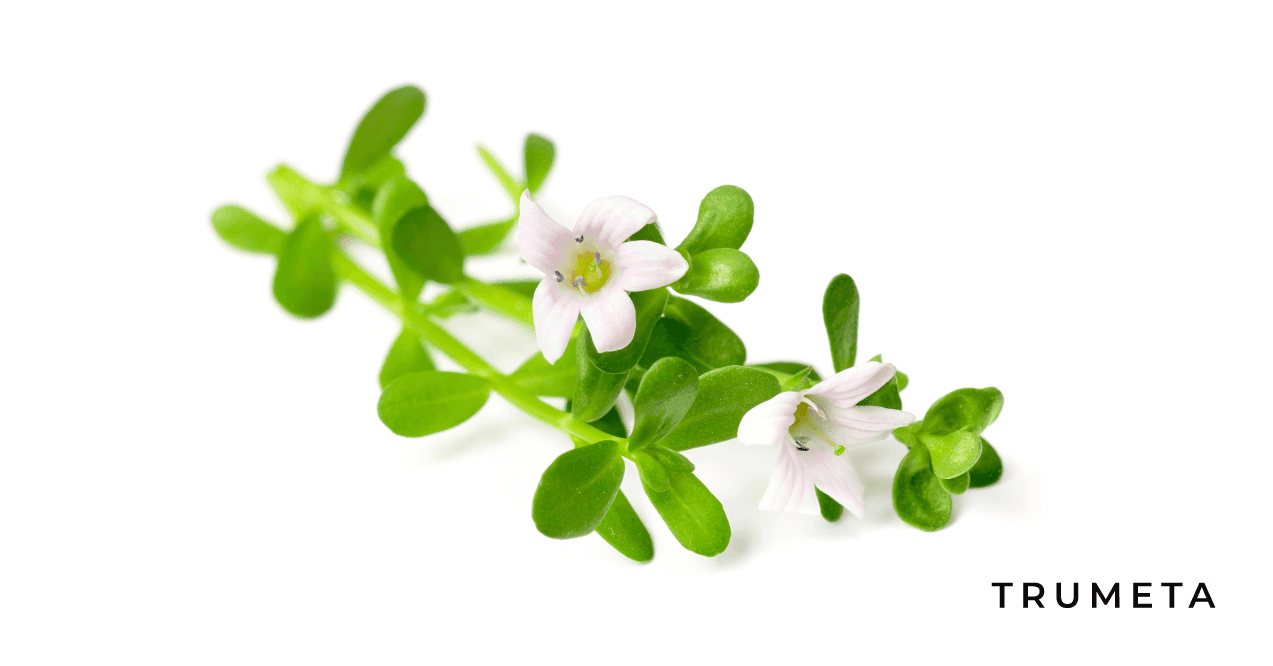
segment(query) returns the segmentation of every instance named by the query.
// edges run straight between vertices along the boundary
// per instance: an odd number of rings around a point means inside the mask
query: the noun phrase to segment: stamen
[[[559,284],[560,283],[564,281],[564,277],[561,272],[557,271],[555,271],[556,280]]]
[[[795,442],[797,450],[804,452],[811,450],[806,445],[808,441],[808,437],[802,436],[793,436],[793,441]]]
[[[600,256],[599,252],[594,252],[594,262],[598,265],[602,263],[602,260]]]
[[[573,239],[578,243],[582,243],[584,239],[584,237],[582,234],[580,237]]]
[[[825,422],[829,419],[826,413],[821,407],[811,400],[806,397],[802,397],[800,402],[807,404],[817,420],[821,422]]]
[[[576,287],[579,291],[582,296],[587,296],[587,293],[584,288],[586,285],[586,279],[582,276],[576,276],[572,282],[572,286]]]

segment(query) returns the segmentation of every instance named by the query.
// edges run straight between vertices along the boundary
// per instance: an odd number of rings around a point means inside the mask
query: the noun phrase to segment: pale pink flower
[[[809,389],[781,393],[746,413],[738,426],[738,439],[745,445],[780,445],[780,450],[759,508],[772,511],[787,510],[817,515],[820,511],[815,489],[819,489],[861,519],[864,509],[864,486],[844,452],[845,447],[884,439],[895,429],[913,423],[914,416],[904,411],[875,406],[861,406],[856,404],[883,386],[897,372],[892,365],[872,361],[846,369]]]
[[[554,363],[568,346],[578,315],[582,314],[598,352],[617,351],[632,343],[636,326],[634,305],[626,292],[649,290],[668,285],[683,277],[689,265],[677,251],[652,241],[626,241],[632,234],[656,220],[654,212],[643,204],[624,196],[601,197],[587,204],[571,231],[560,225],[531,200],[528,192],[522,194],[518,230],[518,245],[522,259],[545,275],[533,295],[532,310],[538,344],[546,360]]]

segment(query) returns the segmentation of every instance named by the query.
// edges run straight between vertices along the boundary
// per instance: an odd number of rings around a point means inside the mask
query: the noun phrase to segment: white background
[[[826,663],[1252,659],[1267,655],[1270,354],[1268,340],[1273,23],[1265,3],[933,3],[602,6],[220,2],[9,6],[0,25],[4,278],[0,476],[0,661],[9,664],[394,664],[480,661]],[[987,433],[1007,465],[1001,483],[957,498],[953,524],[929,535],[894,517],[888,487],[904,447],[890,440],[850,451],[868,484],[868,517],[827,524],[819,518],[757,512],[773,452],[726,443],[690,454],[728,511],[735,535],[727,552],[710,561],[680,549],[642,496],[632,469],[624,486],[655,537],[656,560],[636,566],[594,536],[562,543],[538,536],[528,511],[540,472],[568,442],[494,397],[473,421],[420,441],[395,437],[376,420],[377,368],[398,327],[353,289],[318,323],[292,320],[271,301],[272,261],[231,251],[210,230],[209,212],[232,201],[284,222],[262,176],[280,160],[319,180],[334,178],[352,125],[382,91],[412,81],[428,91],[427,115],[398,151],[444,215],[458,228],[508,214],[507,204],[472,149],[480,141],[515,165],[527,130],[554,138],[559,158],[540,200],[567,224],[592,197],[623,192],[653,207],[673,244],[691,228],[701,196],[724,182],[746,187],[756,202],[756,225],[745,247],[763,271],[760,288],[744,304],[708,306],[747,340],[750,361],[800,358],[830,366],[819,307],[829,277],[848,271],[862,291],[861,353],[882,353],[913,378],[904,401],[916,413],[954,387],[996,385],[1007,395],[1002,417]],[[534,351],[531,337],[513,325],[475,316],[449,325],[508,370]],[[1206,582],[1218,608],[1167,609],[1164,588],[1154,588],[1152,610],[1130,609],[1131,582]],[[1124,608],[1089,608],[1089,583],[1122,583]],[[1078,581],[1085,588],[1078,609],[1056,608],[1053,585]],[[1047,584],[1046,609],[1020,610],[1021,582]],[[510,258],[471,266],[480,275],[527,274]],[[1017,582],[1002,611],[991,581]]]

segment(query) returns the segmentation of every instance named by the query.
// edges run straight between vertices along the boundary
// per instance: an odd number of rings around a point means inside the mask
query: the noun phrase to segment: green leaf
[[[823,307],[823,315],[832,354],[834,370],[837,373],[854,365],[857,347],[857,337],[859,313],[859,295],[853,279],[845,274],[839,274],[831,280],[824,294]]]
[[[507,170],[490,151],[480,144],[476,149],[484,163],[501,184],[506,194],[515,205],[520,201],[520,197],[525,188]]]
[[[969,471],[982,455],[981,432],[998,418],[1003,404],[1003,395],[998,389],[991,387],[983,389],[964,388],[953,391],[940,399],[930,407],[916,432],[917,437],[927,448],[931,454],[933,471],[939,478],[952,478]]]
[[[211,218],[212,224],[218,235],[231,246],[247,252],[262,254],[278,254],[288,235],[280,229],[238,205],[225,205],[214,211]]]
[[[458,238],[439,214],[428,205],[405,212],[397,221],[393,230],[392,247],[406,265],[414,271],[427,279],[446,284],[457,282],[463,277],[464,252]]]
[[[375,197],[380,189],[391,179],[405,176],[405,167],[402,162],[390,155],[386,155],[366,170],[362,172],[342,176],[335,187],[346,193],[355,207],[369,211],[374,204]]]
[[[953,503],[951,497],[931,470],[929,455],[923,446],[913,446],[899,464],[893,483],[893,502],[896,513],[905,522],[922,530],[934,531],[944,526],[950,521]]]
[[[660,493],[668,491],[670,483],[668,473],[656,459],[643,451],[638,451],[631,457],[637,466],[642,484],[648,489]]]
[[[786,375],[795,375],[804,371],[805,368],[811,368],[807,377],[816,382],[820,382],[822,378],[817,371],[807,364],[798,362],[770,362],[772,363],[753,364],[748,367],[772,370],[779,372]]]
[[[812,372],[812,366],[807,366],[802,369],[781,383],[781,391],[796,391],[805,387],[807,378]]]
[[[709,300],[726,303],[741,302],[757,288],[760,277],[758,269],[747,254],[733,248],[715,248],[695,254],[689,259],[690,269],[682,279],[673,285],[674,289],[683,294],[697,296]]]
[[[428,206],[428,198],[421,188],[405,177],[390,179],[377,193],[371,207],[373,219],[377,225],[380,238],[392,241],[398,220],[409,211]],[[425,283],[425,279],[406,264],[394,248],[392,242],[385,242],[382,247],[404,302],[413,303],[417,301]]]
[[[549,396],[570,398],[573,394],[578,372],[575,346],[578,340],[571,340],[563,354],[555,364],[549,364],[538,351],[509,376],[519,387],[530,391],[539,396]]]
[[[682,359],[669,357],[660,360],[651,366],[644,375],[634,400],[635,422],[629,445],[632,450],[659,441],[676,427],[695,402],[698,386],[698,375],[694,367]]]
[[[996,388],[991,387],[983,389],[965,388],[950,392],[931,405],[923,420],[925,432],[934,435],[942,435],[962,430],[979,435],[996,420],[1003,406],[1003,394]]]
[[[524,146],[524,173],[526,174],[527,188],[533,194],[541,187],[553,164],[555,156],[555,147],[552,141],[540,135],[532,133],[527,135]]]
[[[684,327],[668,328],[677,346],[704,366],[703,370],[745,364],[746,349],[742,339],[700,305],[683,298],[670,296],[663,312],[665,318],[680,323]]]
[[[405,86],[390,91],[380,98],[364,116],[352,136],[341,170],[342,176],[366,170],[389,153],[405,136],[424,113],[426,102],[425,92],[414,86]]]
[[[668,473],[669,486],[667,491],[658,492],[643,484],[647,495],[675,538],[687,549],[700,555],[711,557],[723,552],[729,543],[731,533],[727,517],[721,504],[693,473]]]
[[[404,375],[391,382],[385,387],[377,406],[380,419],[395,434],[408,437],[418,437],[442,431],[460,424],[478,412],[490,396],[490,386],[486,379],[468,374],[432,371],[423,371]]]
[[[835,522],[842,516],[844,509],[842,505],[819,489],[815,489],[816,495],[818,500],[821,514],[823,518],[829,522]]]
[[[656,289],[630,293],[636,312],[636,328],[633,339],[627,346],[619,350],[603,353],[599,352],[586,329],[580,337],[585,343],[589,361],[603,372],[612,374],[625,373],[637,365],[649,341],[651,333],[658,321],[668,299],[668,291],[661,287]]]
[[[514,215],[508,219],[487,223],[460,231],[458,235],[465,252],[468,256],[476,256],[492,254],[500,250],[503,246],[505,240],[518,220],[518,216]]]
[[[619,491],[605,516],[595,529],[596,533],[623,555],[638,562],[649,562],[653,557],[654,553],[652,541],[648,531],[626,498],[622,491]]]
[[[982,442],[982,454],[974,466],[969,471],[970,481],[969,485],[973,488],[985,487],[996,483],[1002,475],[1003,470],[1001,458],[995,449],[983,437]]]
[[[656,221],[646,225],[629,237],[628,241],[639,240],[649,240],[666,246],[666,244]]]
[[[860,405],[877,406],[900,410],[902,406],[896,375],[888,380],[884,385],[858,403]]]
[[[948,479],[939,478],[939,481],[944,490],[953,495],[961,494],[967,490],[969,486],[969,473],[966,472],[958,476]]]
[[[753,224],[754,206],[751,197],[740,187],[725,185],[710,191],[701,202],[696,225],[677,248],[691,255],[710,249],[721,248],[739,249],[747,237]]]
[[[462,291],[454,288],[439,295],[425,306],[424,310],[428,315],[443,318],[459,314],[466,314],[478,312],[479,308],[473,303],[468,298]]]
[[[981,438],[967,429],[941,435],[933,435],[926,433],[922,428],[918,433],[918,438],[931,455],[933,472],[940,478],[947,479],[959,476],[969,471],[982,454]]]
[[[662,446],[675,451],[682,451],[731,439],[737,436],[737,427],[744,414],[753,407],[772,398],[780,392],[779,382],[773,375],[759,369],[742,366],[729,366],[700,375],[697,396],[690,410],[676,427],[661,442]]]
[[[686,457],[680,453],[663,447],[658,445],[652,445],[642,449],[642,452],[651,456],[671,472],[693,472],[696,466]]]
[[[436,369],[426,349],[423,345],[421,335],[412,329],[403,328],[400,334],[391,347],[383,363],[379,376],[379,383],[382,390],[390,383],[401,376],[415,372],[431,371]]]
[[[904,373],[900,371],[897,371],[895,376],[897,380],[898,388],[899,392],[903,390],[908,386],[909,382],[908,376]]]
[[[589,424],[597,429],[618,439],[626,438],[628,433],[617,407],[613,407],[602,417]],[[589,441],[570,435],[575,447],[592,445]],[[565,411],[570,412],[572,408],[572,402],[568,399],[565,406]]]
[[[606,441],[570,450],[557,457],[542,475],[533,499],[532,517],[539,531],[550,538],[564,539],[581,537],[592,532],[599,525],[614,501],[624,474],[624,464],[618,443],[613,441]]]
[[[303,318],[312,318],[320,316],[330,310],[336,298],[336,277],[330,261],[331,243],[326,231],[322,228],[318,214],[312,214],[302,220],[287,237],[279,253],[278,263],[273,283],[273,293],[280,305],[291,314]]]
[[[576,339],[576,358],[577,374],[574,392],[572,398],[572,415],[575,420],[585,422],[595,421],[605,415],[613,406],[627,379],[628,373],[624,372],[615,374],[603,372],[588,360],[586,346],[581,339]]]

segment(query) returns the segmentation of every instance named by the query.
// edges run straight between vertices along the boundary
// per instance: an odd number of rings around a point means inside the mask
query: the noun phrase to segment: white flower
[[[860,406],[856,404],[885,384],[897,372],[892,365],[872,361],[845,370],[809,389],[782,393],[750,410],[739,423],[738,438],[745,445],[781,445],[768,487],[758,506],[763,510],[787,510],[816,515],[820,512],[815,487],[834,499],[861,519],[864,508],[864,486],[847,457],[842,455],[844,447],[884,439],[894,429],[914,422],[914,415],[898,410],[875,406]]]
[[[614,351],[625,348],[633,339],[636,326],[634,305],[626,292],[648,290],[668,285],[683,277],[689,265],[677,251],[652,241],[625,241],[644,226],[656,221],[654,211],[642,204],[624,196],[601,197],[588,204],[570,231],[554,221],[524,192],[520,204],[518,244],[522,259],[546,275],[535,291],[532,303],[533,318],[538,344],[546,360],[556,362],[569,343],[578,315],[582,314],[598,352]]]

